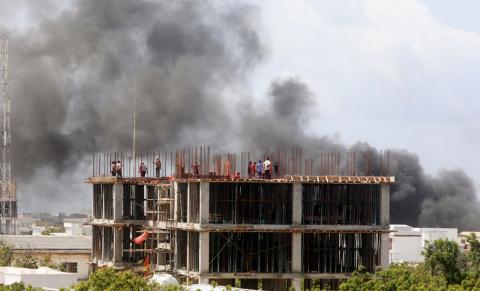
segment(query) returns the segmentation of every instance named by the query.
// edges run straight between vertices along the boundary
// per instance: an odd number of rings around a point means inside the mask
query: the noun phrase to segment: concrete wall
[[[30,285],[35,288],[53,288],[57,289],[62,288],[67,288],[76,283],[77,281],[77,274],[71,273],[64,273],[49,269],[30,269],[10,267],[0,267],[0,276],[1,284],[9,285],[18,282],[22,282],[26,285]]]
[[[77,262],[77,279],[88,279],[88,270],[89,266],[88,264],[90,260],[90,253],[86,252],[82,254],[78,254],[72,253],[73,254],[63,253],[48,252],[33,252],[32,255],[39,260],[42,260],[46,255],[50,255],[52,263],[57,264],[67,262]]]
[[[391,248],[389,252],[390,256],[390,263],[405,262],[423,262],[424,258],[421,253],[427,241],[433,241],[439,239],[447,239],[456,241],[457,237],[457,228],[415,228],[405,225],[392,225],[391,228],[392,231],[389,236],[391,241]]]
[[[421,237],[419,233],[418,235],[404,236],[395,236],[391,237],[391,243],[392,247],[389,253],[390,255],[390,263],[409,262],[423,262],[424,258],[421,254],[422,248]]]

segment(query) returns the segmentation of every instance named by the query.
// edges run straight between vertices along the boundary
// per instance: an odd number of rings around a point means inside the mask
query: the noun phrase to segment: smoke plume
[[[127,151],[131,149],[133,94],[136,98],[138,151],[154,150],[191,144],[209,144],[216,148],[255,149],[266,150],[300,144],[312,157],[325,152],[368,149],[378,155],[378,150],[363,142],[348,147],[332,136],[316,137],[306,135],[303,126],[314,113],[310,111],[315,102],[315,93],[297,77],[280,78],[272,81],[263,101],[259,102],[248,93],[248,76],[265,57],[266,45],[258,31],[261,24],[257,7],[237,2],[212,3],[207,1],[179,1],[79,0],[51,15],[38,6],[33,27],[20,32],[8,27],[10,39],[11,94],[12,98],[13,166],[19,185],[20,206],[39,211],[44,204],[50,210],[88,207],[91,196],[88,188],[79,185],[82,178],[89,176],[89,158],[93,152]],[[480,214],[472,181],[461,171],[444,171],[435,176],[425,174],[416,154],[396,149],[392,154],[392,172],[398,182],[392,189],[391,222],[416,225],[473,228]]]

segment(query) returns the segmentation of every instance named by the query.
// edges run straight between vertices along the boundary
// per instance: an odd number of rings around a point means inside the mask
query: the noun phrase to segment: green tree
[[[38,268],[38,261],[28,250],[27,252],[18,254],[16,255],[15,256],[14,266],[17,267],[34,269]]]
[[[422,252],[425,258],[425,266],[431,275],[443,275],[449,284],[460,284],[465,274],[466,262],[465,254],[461,252],[458,244],[454,241],[446,239],[441,239],[433,241],[427,241],[423,251]]]
[[[467,252],[467,256],[470,267],[477,269],[480,269],[480,242],[478,241],[475,233],[471,233],[471,234],[467,236],[467,241],[469,245],[469,251]]]
[[[12,262],[13,256],[13,245],[3,240],[0,240],[0,266],[10,266]]]
[[[353,273],[352,277],[347,280],[340,285],[340,290],[362,290],[360,291],[380,290],[447,290],[447,283],[443,276],[439,276],[433,275],[421,265],[419,266],[404,264],[395,264],[384,270],[379,270],[373,274],[360,270]]]
[[[0,285],[0,291],[37,291],[37,290],[41,291],[41,289],[39,288],[33,288],[29,285],[30,286],[24,286],[26,285],[22,282],[18,282],[8,285]]]
[[[129,270],[125,271],[117,271],[111,268],[101,268],[91,275],[88,280],[79,283],[73,286],[74,290],[81,291],[101,291],[105,290],[110,291],[118,290],[122,291],[124,290],[161,291],[179,291],[183,290],[181,286],[175,286],[171,285],[167,286],[159,286],[155,284],[149,284],[145,278]]]

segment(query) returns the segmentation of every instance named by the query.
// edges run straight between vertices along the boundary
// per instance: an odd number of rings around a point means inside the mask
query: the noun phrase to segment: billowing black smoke
[[[458,227],[464,229],[479,229],[480,206],[477,200],[475,188],[472,181],[463,171],[457,170],[452,171],[446,170],[441,171],[436,177],[425,174],[418,157],[414,154],[403,150],[392,150],[390,157],[390,172],[396,177],[397,183],[391,188],[391,223],[431,227]],[[302,145],[309,154],[317,157],[320,153],[352,151],[357,152],[371,151],[377,162],[373,167],[379,167],[378,150],[364,142],[359,142],[349,147],[340,144],[330,137],[316,138],[303,134],[302,125],[309,114],[308,109],[314,105],[313,94],[306,84],[295,78],[287,78],[272,82],[269,93],[270,103],[269,110],[263,112],[252,118],[244,118],[246,121],[242,137],[247,139],[249,144],[254,144],[258,148],[270,149],[268,145],[287,147],[300,141]]]
[[[266,150],[300,144],[313,156],[323,152],[342,151],[353,149],[377,151],[364,142],[348,147],[329,135],[319,138],[306,135],[302,125],[314,114],[310,109],[315,101],[314,93],[298,77],[273,80],[265,99],[260,102],[248,94],[247,77],[265,55],[265,45],[258,33],[259,11],[250,5],[236,2],[178,1],[81,0],[73,2],[60,13],[51,15],[42,10],[34,28],[23,32],[10,31],[11,92],[13,103],[14,170],[19,183],[20,205],[30,209],[55,211],[59,208],[75,210],[88,206],[91,198],[88,188],[79,185],[79,181],[89,175],[89,157],[94,152],[128,151],[131,147],[133,87],[137,98],[137,145],[140,151],[151,150],[193,144],[209,144],[217,148],[255,149]],[[459,171],[444,171],[434,178],[425,174],[415,154],[399,150],[392,153],[392,170],[398,181],[392,192],[392,222],[416,225],[474,227],[480,213],[471,180]]]

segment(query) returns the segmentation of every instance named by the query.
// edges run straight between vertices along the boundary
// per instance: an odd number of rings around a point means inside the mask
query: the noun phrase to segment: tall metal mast
[[[0,99],[2,108],[1,109],[1,145],[0,168],[0,234],[15,234],[16,230],[17,207],[16,198],[16,186],[11,177],[11,145],[10,122],[10,114],[11,104],[8,86],[8,37],[0,35]]]

